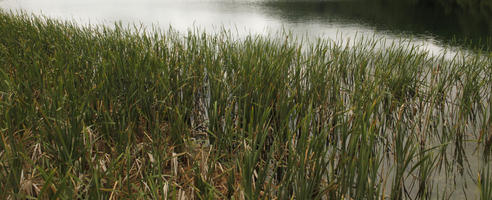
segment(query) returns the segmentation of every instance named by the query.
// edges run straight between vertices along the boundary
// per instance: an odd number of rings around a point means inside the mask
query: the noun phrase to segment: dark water
[[[425,38],[433,38],[441,43],[460,46],[468,46],[481,47],[485,48],[492,45],[491,41],[492,31],[492,19],[487,16],[480,13],[466,12],[457,10],[453,11],[449,11],[440,7],[421,5],[413,5],[399,1],[388,2],[372,1],[304,1],[302,2],[275,2],[265,3],[273,17],[277,17],[292,23],[310,23],[314,22],[323,23],[332,23],[336,21],[347,23],[362,24],[380,32],[386,32],[394,34],[403,34],[410,37]]]

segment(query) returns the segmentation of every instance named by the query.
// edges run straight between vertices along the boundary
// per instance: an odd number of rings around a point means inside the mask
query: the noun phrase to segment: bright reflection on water
[[[286,29],[296,36],[305,38],[346,39],[353,38],[357,35],[362,36],[372,36],[383,37],[388,41],[396,40],[402,37],[414,37],[414,43],[422,46],[421,48],[429,50],[433,53],[441,53],[443,44],[432,34],[422,32],[401,34],[407,30],[392,30],[391,25],[379,26],[379,22],[369,23],[367,21],[354,19],[354,14],[363,13],[356,10],[365,5],[354,4],[346,1],[341,1],[318,3],[308,2],[291,4],[253,0],[180,0],[176,1],[166,0],[79,0],[2,0],[0,4],[1,9],[21,10],[56,18],[73,20],[85,24],[107,24],[111,25],[120,20],[123,24],[132,23],[141,23],[147,27],[155,26],[166,29],[170,26],[180,31],[186,31],[193,27],[210,32],[220,32],[222,27],[239,36],[251,34],[261,34],[265,35],[278,33]],[[348,5],[339,3],[344,2]]]

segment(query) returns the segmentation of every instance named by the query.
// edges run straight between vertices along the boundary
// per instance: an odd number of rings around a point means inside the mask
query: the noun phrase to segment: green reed
[[[492,58],[489,52],[473,53],[460,52],[454,57],[433,55],[404,40],[391,44],[380,38],[357,38],[353,42],[343,43],[321,39],[314,43],[302,44],[288,35],[234,37],[228,32],[209,34],[197,30],[181,33],[171,30],[149,30],[142,26],[86,26],[40,17],[1,11],[0,18],[0,198],[59,198],[63,199],[126,198],[268,199],[272,198],[323,199],[426,199],[449,195],[463,187],[452,180],[465,180],[479,191],[468,196],[485,199],[490,196],[489,154],[492,143],[492,77]],[[478,164],[468,160],[479,159]]]

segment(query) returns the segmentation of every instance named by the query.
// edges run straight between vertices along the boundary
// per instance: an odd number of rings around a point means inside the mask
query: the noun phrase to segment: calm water
[[[180,31],[186,31],[192,28],[199,28],[208,32],[219,32],[224,28],[240,36],[251,34],[258,34],[267,35],[288,30],[297,36],[309,39],[318,37],[336,40],[353,38],[357,36],[373,36],[385,38],[389,41],[396,40],[400,38],[413,38],[415,43],[434,53],[440,53],[444,47],[462,48],[466,45],[465,37],[471,44],[482,44],[481,39],[492,36],[492,20],[457,14],[451,14],[425,8],[410,7],[402,5],[388,5],[341,0],[337,1],[311,2],[279,2],[255,0],[126,0],[0,0],[0,8],[8,10],[22,10],[55,18],[73,20],[83,24],[102,24],[111,25],[118,21],[125,23],[141,23],[148,27],[155,26],[166,29],[170,26]],[[463,199],[466,192],[469,199],[473,198],[477,191],[474,183],[480,160],[473,156],[470,160],[471,166],[469,174],[466,179],[456,178],[457,188],[468,186],[453,193],[450,199]],[[441,188],[450,183],[437,177],[434,181]],[[467,149],[469,155],[473,154],[474,147]]]
[[[30,12],[56,18],[75,20],[80,23],[103,24],[112,24],[117,21],[125,23],[142,23],[147,26],[155,25],[164,28],[172,27],[181,31],[186,31],[193,27],[203,29],[209,32],[219,32],[221,27],[231,30],[239,35],[256,34],[272,34],[284,30],[289,30],[298,37],[311,38],[319,37],[338,40],[351,38],[360,35],[383,37],[390,41],[402,38],[413,38],[415,43],[436,53],[441,52],[442,47],[452,43],[454,47],[461,47],[463,38],[471,38],[471,42],[476,42],[492,33],[492,23],[488,24],[490,20],[471,20],[465,16],[447,14],[423,8],[407,7],[400,5],[386,5],[379,3],[365,3],[347,0],[314,2],[281,2],[254,0],[138,0],[0,0],[0,7],[6,9],[17,10],[21,9]],[[457,43],[450,42],[456,37]]]

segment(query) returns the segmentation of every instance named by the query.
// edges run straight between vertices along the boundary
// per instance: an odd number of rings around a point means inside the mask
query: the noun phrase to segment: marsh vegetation
[[[28,198],[93,199],[129,198],[136,199],[290,199],[448,199],[461,192],[469,198],[491,199],[492,187],[490,157],[492,142],[492,54],[485,52],[470,53],[463,51],[450,58],[419,50],[406,39],[389,45],[383,38],[355,38],[349,44],[321,39],[314,43],[304,44],[284,34],[268,37],[251,35],[239,40],[226,31],[216,34],[195,31],[183,32],[155,30],[140,26],[80,26],[72,22],[0,11],[0,199],[24,199]]]

